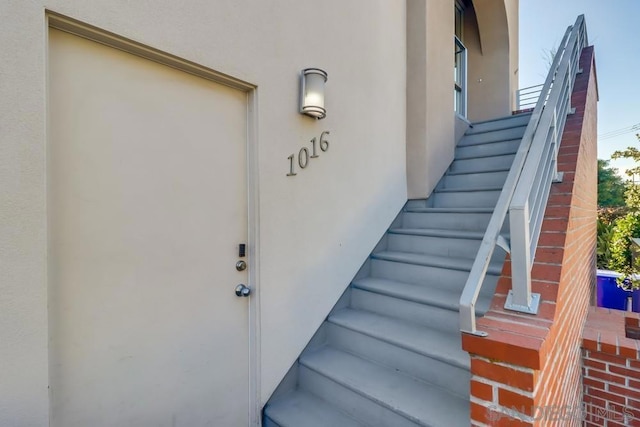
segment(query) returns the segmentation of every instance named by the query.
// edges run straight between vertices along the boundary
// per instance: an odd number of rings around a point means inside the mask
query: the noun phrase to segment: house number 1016
[[[319,157],[317,149],[319,147],[322,152],[328,151],[329,147],[329,142],[327,137],[330,133],[328,130],[321,133],[319,140],[315,137],[310,140],[311,144],[311,156],[307,147],[302,147],[299,151],[297,157],[297,163],[300,169],[304,169],[308,166],[310,159],[317,158]],[[298,174],[295,171],[295,154],[291,154],[287,159],[289,160],[289,172],[286,176],[294,176]]]

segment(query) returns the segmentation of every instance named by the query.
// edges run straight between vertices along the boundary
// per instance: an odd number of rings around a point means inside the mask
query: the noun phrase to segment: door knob
[[[235,289],[235,294],[239,297],[247,297],[251,294],[251,289],[243,284],[239,284]]]

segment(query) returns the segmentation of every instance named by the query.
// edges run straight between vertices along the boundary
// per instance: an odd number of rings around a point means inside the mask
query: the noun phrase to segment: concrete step
[[[372,256],[370,262],[370,277],[386,279],[438,288],[453,288],[462,290],[468,276],[468,270],[450,270],[445,267],[434,265],[425,265],[401,262],[397,259],[388,259],[384,257],[384,253],[382,253],[383,257],[378,257]]]
[[[476,231],[485,231],[494,208],[404,208],[401,219],[402,228],[437,228]]]
[[[330,346],[350,353],[441,387],[450,387],[451,391],[461,397],[468,398],[470,374],[469,375],[470,361],[468,354],[461,349],[459,337],[417,324],[387,317],[366,311],[351,309],[343,309],[328,318],[328,340]],[[432,344],[438,342],[437,347]]]
[[[404,207],[404,209],[421,209],[427,207],[427,200],[425,199],[412,199],[408,200]]]
[[[322,395],[328,402],[367,425],[380,427],[387,426],[469,426],[469,402],[438,387],[400,373],[395,370],[330,347],[308,354],[303,354],[300,359],[300,388]]]
[[[520,126],[504,128],[483,132],[478,132],[466,133],[460,141],[457,147],[460,147],[477,144],[483,144],[489,142],[506,141],[508,140],[521,139],[524,134],[527,125]]]
[[[458,303],[463,286],[449,289],[423,286],[392,281],[387,279],[388,283],[394,283],[394,286],[388,286],[380,281],[366,283],[361,281],[350,289],[351,308],[376,313],[388,317],[418,324],[459,336]],[[478,301],[476,313],[481,317],[489,309],[493,291],[497,282],[497,278],[489,276],[485,281],[489,286],[481,291],[481,295]],[[430,291],[433,295],[427,295]]]
[[[387,240],[387,250],[392,251],[428,254],[451,257],[456,257],[474,259],[476,255],[484,234],[483,232],[475,231],[467,231],[440,229],[423,229],[393,228],[389,230]]]
[[[372,277],[365,277],[365,278],[354,280],[351,285],[355,289],[359,289],[409,301],[415,302],[454,311],[459,311],[459,299],[463,288],[438,288]],[[488,311],[493,293],[489,285],[481,290],[481,295],[476,306],[476,311],[478,315],[482,315]]]
[[[327,403],[318,397],[309,393],[301,391],[293,391],[273,402],[270,402],[265,408],[265,419],[263,423],[263,427],[334,427],[338,426],[343,427],[366,427],[365,425],[346,415],[345,413],[338,411],[336,407]]]
[[[475,240],[482,239],[484,235],[484,231],[472,231],[456,229],[438,228],[421,228],[393,227],[388,230],[388,233],[393,234],[418,235],[423,236],[429,236],[446,238],[457,239],[473,239]]]
[[[470,186],[461,188],[443,188],[435,190],[435,193],[472,193],[486,191],[501,191],[503,186],[490,186],[474,184]]]
[[[457,258],[446,256],[441,256],[403,252],[385,251],[372,253],[371,258],[374,260],[382,260],[394,262],[402,264],[408,264],[421,266],[442,268],[450,270],[469,272],[473,263],[473,259]],[[490,265],[486,273],[497,275],[501,273],[502,265]],[[398,266],[398,268],[403,268],[403,266]]]
[[[452,190],[438,191],[432,195],[434,207],[440,207],[449,208],[454,207],[458,208],[463,207],[489,207],[494,208],[497,201],[501,193],[501,189],[485,189],[487,190],[477,189],[466,190],[450,189]]]
[[[431,305],[419,303],[408,299],[402,299],[386,295],[381,293],[371,292],[353,287],[351,290],[351,301],[350,308],[371,312],[387,317],[404,321],[418,324],[451,334],[459,336],[460,332],[459,329],[458,312]]]
[[[418,262],[414,263],[410,262],[406,262],[409,257],[403,255],[412,255],[404,253],[391,253],[379,252],[378,256],[372,255],[370,262],[370,276],[376,278],[385,279],[443,289],[454,289],[462,291],[467,279],[470,267],[472,263],[467,260],[468,264],[459,265],[464,269],[450,269],[437,263],[437,259],[429,258],[433,265]],[[493,276],[495,281],[497,281],[497,277],[501,271],[502,265],[496,257],[496,262],[491,264],[488,273],[488,278]],[[415,254],[414,258],[427,257],[424,255],[420,255]],[[501,249],[496,249],[496,252],[501,253]]]
[[[495,156],[454,160],[451,165],[448,173],[458,174],[465,173],[476,173],[509,170],[513,162],[515,155],[513,154],[507,154],[505,155],[499,155]]]
[[[511,154],[515,154],[520,146],[521,138],[512,140],[493,142],[494,141],[488,143],[457,147],[455,157],[456,160],[473,158],[477,158],[500,155]]]
[[[449,174],[444,176],[440,184],[439,189],[467,189],[473,186],[492,187],[502,188],[508,174],[508,169],[495,172],[465,173],[466,174]]]
[[[483,121],[472,123],[471,127],[467,130],[466,134],[470,135],[473,134],[483,133],[496,130],[514,127],[524,126],[528,125],[531,117],[531,113],[524,113],[515,115],[502,117],[501,118]]]

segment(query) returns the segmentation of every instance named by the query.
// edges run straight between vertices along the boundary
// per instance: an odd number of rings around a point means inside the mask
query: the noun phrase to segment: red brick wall
[[[577,76],[572,97],[572,105],[576,110],[575,114],[568,116],[558,156],[558,169],[564,172],[564,182],[552,185],[532,272],[532,291],[541,294],[540,312],[535,317],[503,310],[506,295],[511,287],[510,264],[507,259],[490,310],[478,323],[478,328],[490,334],[485,338],[463,334],[463,347],[471,355],[471,416],[473,425],[536,426],[552,425],[565,426],[578,426],[582,424],[581,353],[581,338],[592,290],[595,285],[595,258],[597,183],[597,127],[597,88],[593,47],[588,47],[581,53],[580,68],[584,71]]]
[[[627,426],[640,426],[640,341],[625,338],[624,325],[625,315],[634,318],[637,325],[640,315],[613,310],[591,307],[583,335],[582,361],[585,420],[586,427],[604,426],[610,427]]]

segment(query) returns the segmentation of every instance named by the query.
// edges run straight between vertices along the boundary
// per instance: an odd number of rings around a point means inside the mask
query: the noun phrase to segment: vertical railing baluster
[[[531,291],[530,287],[531,279],[530,233],[530,220],[529,203],[527,202],[521,208],[510,210],[510,230],[519,230],[518,233],[512,234],[511,241],[512,288],[508,296],[511,300],[513,306],[522,309],[523,311],[528,310],[531,304]]]

